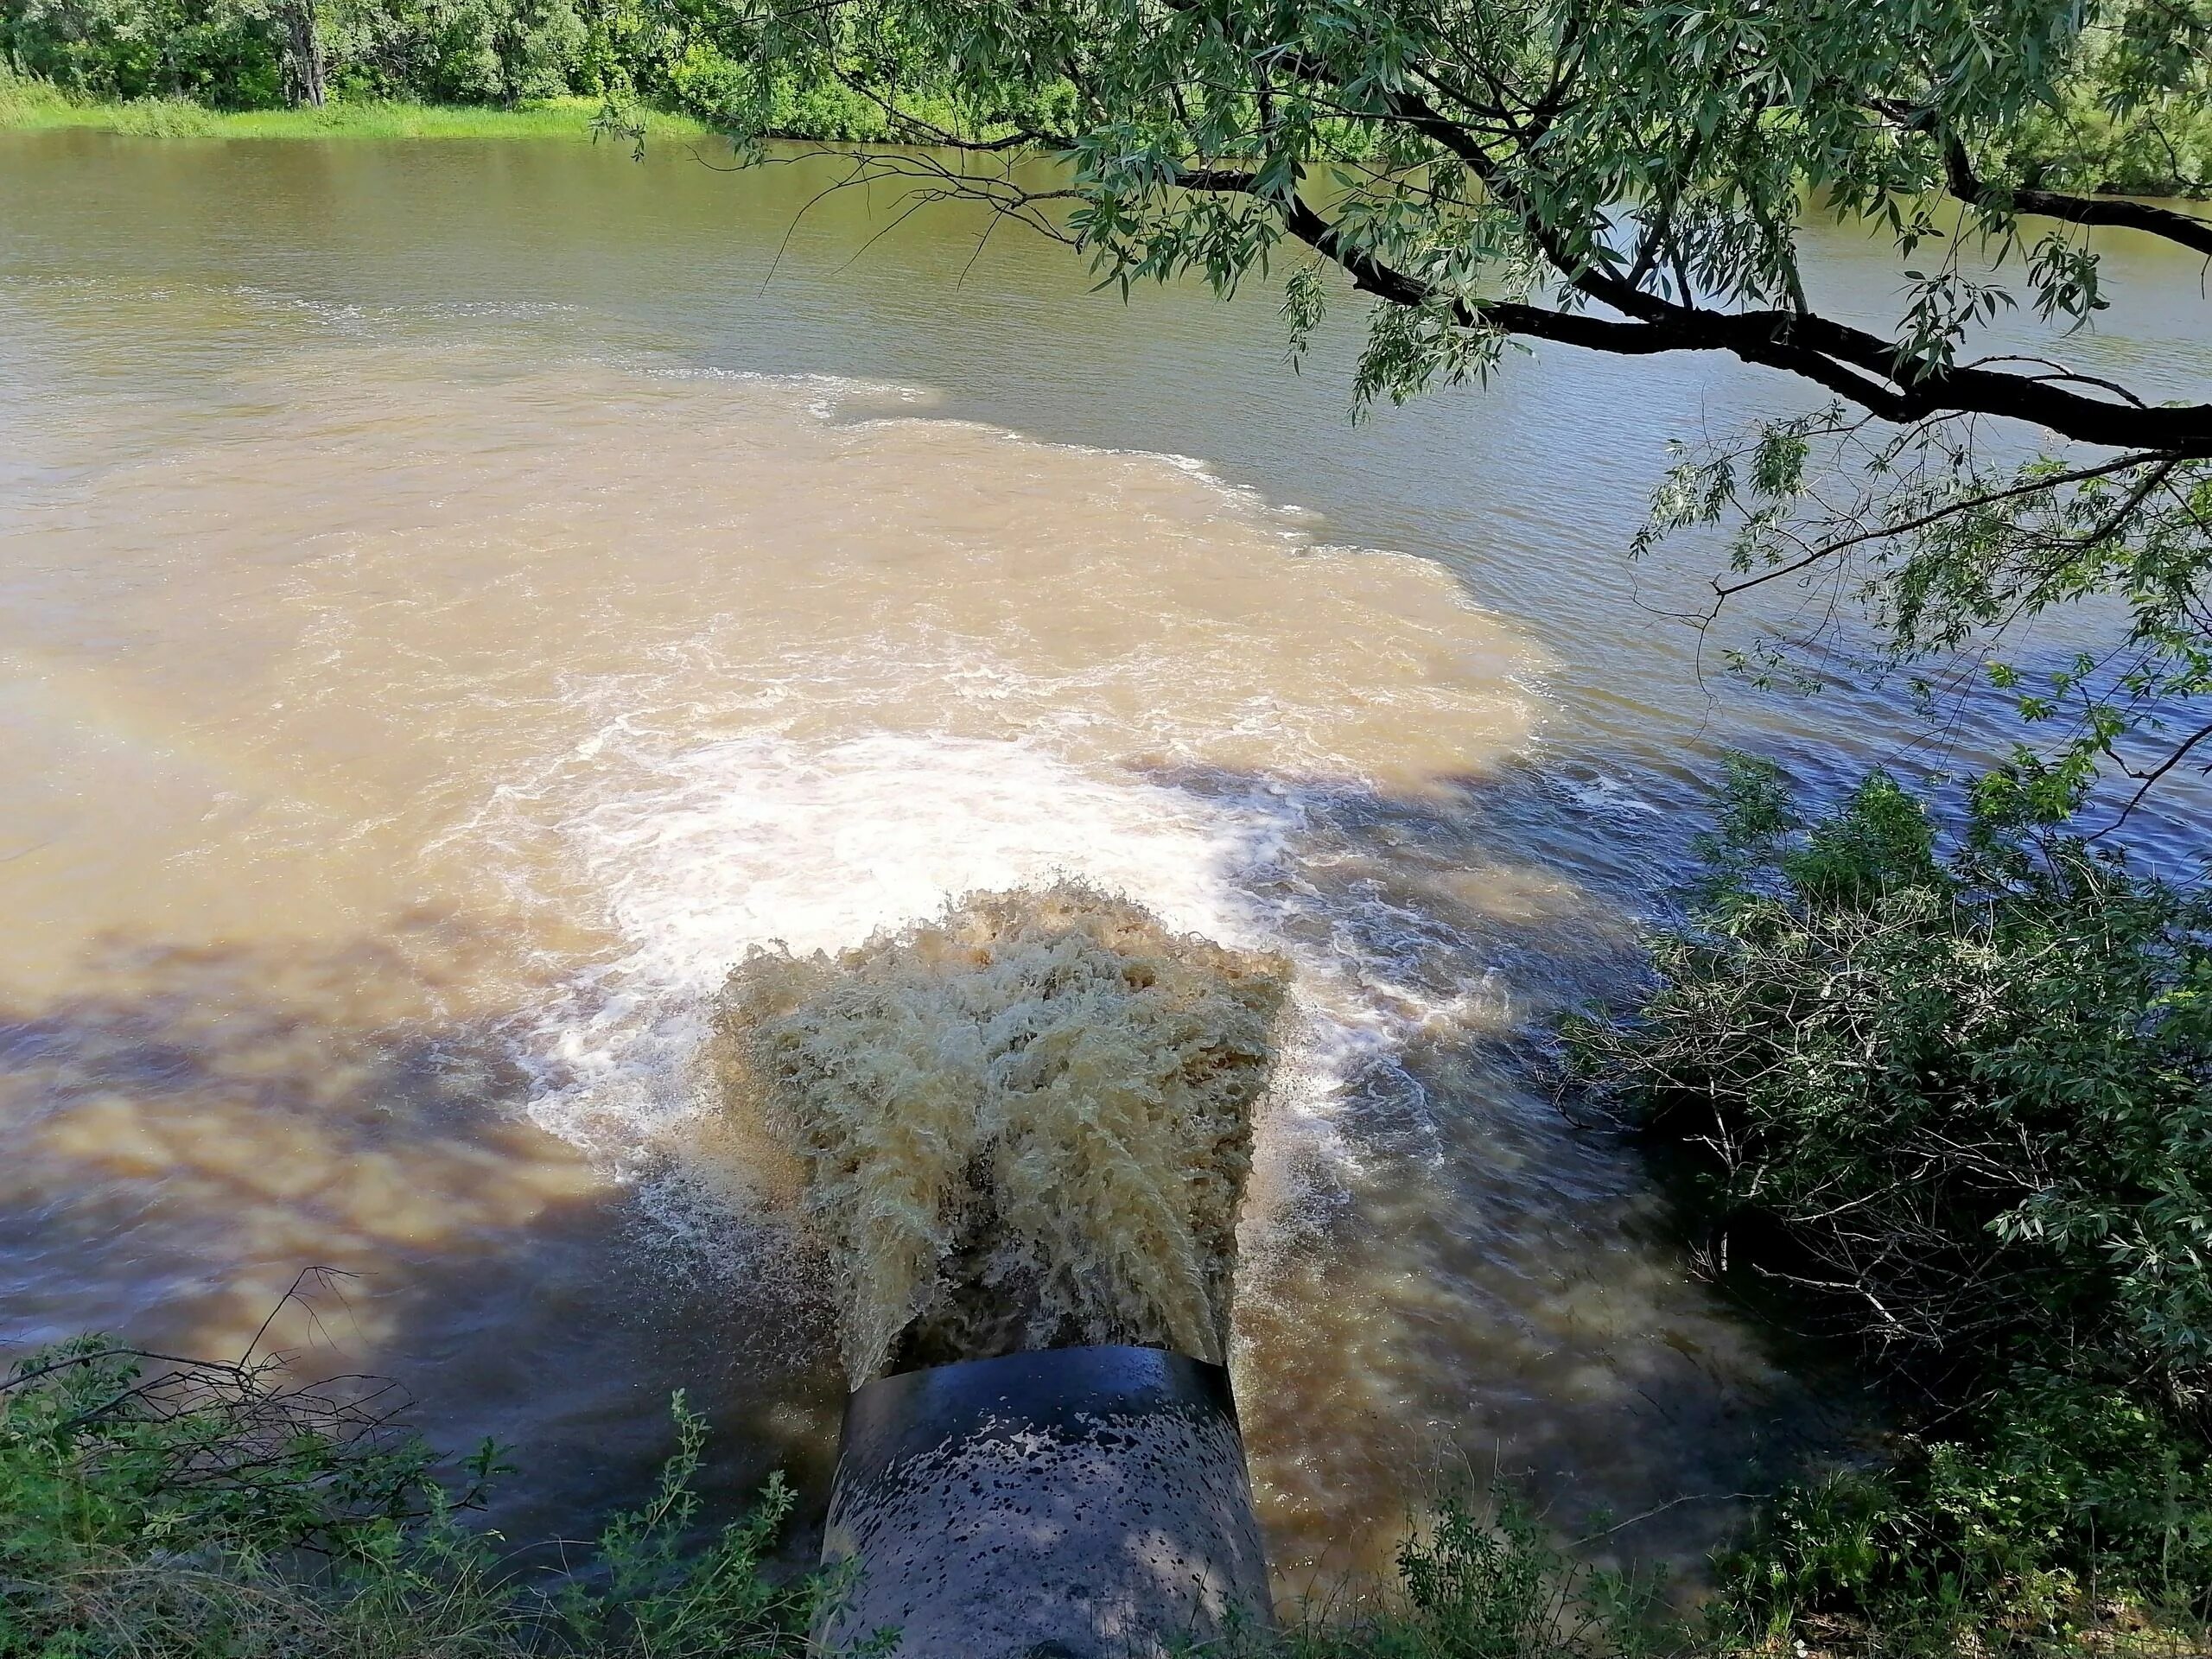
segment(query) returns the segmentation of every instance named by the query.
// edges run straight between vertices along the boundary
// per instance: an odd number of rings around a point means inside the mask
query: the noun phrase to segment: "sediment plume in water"
[[[971,894],[938,915],[837,955],[757,951],[731,973],[715,1020],[715,1069],[727,1108],[796,1154],[801,1211],[831,1264],[843,1362],[852,1384],[925,1365],[1052,1347],[1108,1342],[1160,1346],[1220,1363],[1228,1345],[1237,1215],[1251,1161],[1253,1112],[1268,1082],[1288,965],[1169,931],[1142,907],[1073,881],[1038,889]]]

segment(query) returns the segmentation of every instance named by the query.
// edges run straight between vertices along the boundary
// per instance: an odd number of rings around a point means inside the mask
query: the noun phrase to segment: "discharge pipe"
[[[848,1397],[823,1549],[824,1565],[853,1561],[854,1581],[815,1630],[817,1652],[842,1653],[883,1630],[898,1630],[899,1659],[1135,1659],[1268,1625],[1268,1575],[1228,1375],[1224,1368],[1151,1347],[1090,1346],[1030,1351],[936,1366],[872,1381]]]

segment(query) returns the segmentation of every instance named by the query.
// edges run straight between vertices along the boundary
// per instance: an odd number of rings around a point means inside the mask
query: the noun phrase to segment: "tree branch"
[[[2125,197],[2083,196],[2027,188],[2007,189],[1988,184],[1976,175],[1963,143],[1951,137],[1943,145],[1947,185],[1952,195],[1976,207],[2052,219],[2086,226],[2129,228],[2158,236],[2212,258],[2212,220]]]
[[[2132,453],[2113,460],[1946,503],[1929,512],[1894,524],[1885,524],[1827,541],[1808,550],[1802,557],[1732,582],[1713,581],[1714,592],[1722,599],[1799,572],[1824,559],[1866,543],[1891,538],[1928,528],[1953,516],[2161,461],[2156,454]],[[2128,511],[2133,510],[2166,474],[2156,467],[2128,498]]]
[[[1986,414],[2031,422],[2082,442],[2190,457],[2212,456],[2212,405],[2152,408],[2088,397],[2047,380],[1967,367],[1939,370],[1907,383],[1897,346],[1875,335],[1815,315],[1780,311],[1722,313],[1665,301],[1612,277],[1592,274],[1573,285],[1622,311],[1636,307],[1628,321],[1517,302],[1451,300],[1452,313],[1465,325],[1625,355],[1714,350],[1805,378],[1892,423],[1910,424],[1945,411]],[[1281,208],[1287,231],[1344,269],[1358,289],[1402,306],[1435,305],[1441,296],[1431,286],[1351,245],[1302,199],[1294,197]],[[1178,181],[1198,189],[1250,189],[1250,175],[1201,170]]]
[[[1611,258],[1602,216],[1563,225],[1544,210],[1508,162],[1512,156],[1537,167],[1566,69],[1544,98],[1529,103],[1492,86],[1491,99],[1414,64],[1414,79],[1391,86],[1373,114],[1414,131],[1459,164],[1509,213],[1571,298],[1565,307],[1447,295],[1358,245],[1294,193],[1266,193],[1287,233],[1344,269],[1358,289],[1396,305],[1444,308],[1464,326],[1623,355],[1714,351],[1801,378],[1885,422],[1909,426],[1946,413],[1986,415],[2031,423],[2068,441],[2184,458],[2212,457],[2212,403],[2154,408],[2087,377],[2009,372],[1973,364],[1930,364],[1887,337],[1810,311],[1793,292],[1786,308],[1722,311],[1699,305],[1681,276],[1679,293],[1660,292],[1649,257],[1630,264]],[[2053,213],[2084,224],[2131,225],[2212,254],[2212,222],[2139,203],[2026,192],[2000,194],[1974,178],[1962,152],[1953,146],[1953,188],[1985,205]],[[962,154],[1005,156],[1029,146],[1067,154],[1077,146],[1066,135],[1022,131],[968,140],[919,118],[841,69],[840,75],[912,132]],[[1254,173],[1234,167],[1193,166],[1165,180],[1186,190],[1259,194]],[[1416,89],[1425,84],[1448,103],[1524,111],[1504,134],[1484,137],[1463,121],[1443,114]],[[1332,69],[1300,48],[1268,53],[1264,71],[1327,87]],[[1033,209],[1033,195],[1003,180],[974,192],[1001,208]],[[1926,129],[1927,116],[1883,102],[1877,106],[1887,118]],[[940,164],[935,181],[954,194],[962,188]],[[1586,313],[1575,299],[1618,315]]]
[[[1805,378],[1889,421],[1906,425],[1946,410],[1983,413],[2034,423],[2068,438],[2106,447],[2149,448],[2190,456],[2212,455],[2212,404],[2156,409],[2116,405],[2041,379],[1964,366],[1925,368],[1884,337],[1808,312],[1770,310],[1724,313],[1666,298],[1590,262],[1574,260],[1496,161],[1465,132],[1410,92],[1397,91],[1389,102],[1414,128],[1461,162],[1496,196],[1522,216],[1524,230],[1569,288],[1656,329],[1660,343],[1634,344],[1647,337],[1620,334],[1585,342],[1612,351],[1718,350]],[[2187,224],[2202,224],[2181,214],[2168,215]]]

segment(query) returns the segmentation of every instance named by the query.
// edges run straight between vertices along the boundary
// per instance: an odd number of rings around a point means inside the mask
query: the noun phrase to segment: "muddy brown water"
[[[496,1518],[512,1538],[579,1530],[647,1479],[678,1386],[715,1426],[717,1505],[783,1465],[819,1507],[842,1391],[826,1306],[786,1216],[763,1206],[702,1102],[708,995],[750,944],[841,947],[969,890],[1078,875],[1230,944],[1289,955],[1298,1012],[1282,1081],[1262,1114],[1233,1355],[1261,1503],[1286,1589],[1378,1562],[1440,1483],[1525,1478],[1560,1528],[1643,1559],[1694,1561],[1730,1524],[1739,1493],[1829,1430],[1837,1404],[1692,1278],[1634,1154],[1566,1122],[1527,1074],[1525,1033],[1556,1007],[1620,986],[1637,918],[1663,902],[1720,745],[1752,742],[1821,786],[1916,748],[1893,697],[1847,686],[1814,704],[1712,691],[1667,607],[1695,590],[1710,550],[1689,545],[1631,572],[1620,551],[1674,436],[1791,397],[1773,381],[1711,363],[1516,359],[1494,385],[1348,423],[1349,307],[1294,377],[1265,295],[1225,307],[1184,289],[1106,297],[1057,249],[943,211],[868,246],[896,205],[815,194],[806,166],[733,176],[672,148],[644,162],[580,143],[156,143],[67,134],[0,138],[0,1325],[10,1345],[99,1326],[217,1354],[235,1350],[305,1264],[359,1275],[280,1330],[309,1366],[372,1368],[406,1382],[442,1441],[497,1435],[519,1454]],[[2179,391],[2212,372],[2202,304],[2152,249],[2113,244],[2123,308],[2079,353]],[[1894,310],[1894,279],[1860,238],[1822,237],[1818,281],[1873,316]],[[2175,860],[2197,845],[2185,812],[2149,836]]]

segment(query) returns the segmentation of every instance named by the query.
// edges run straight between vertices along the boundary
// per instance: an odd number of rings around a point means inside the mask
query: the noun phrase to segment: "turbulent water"
[[[733,1145],[791,1150],[800,1204],[835,1290],[843,1365],[852,1385],[920,1366],[1086,1343],[1153,1344],[1222,1363],[1230,1351],[1237,1226],[1252,1160],[1253,1115],[1269,1079],[1289,965],[1168,932],[1142,908],[1071,881],[1038,889],[966,896],[932,920],[883,934],[836,957],[758,951],[733,972],[716,1019],[715,1079],[725,1111],[752,1133]],[[773,1155],[754,1153],[746,1173],[772,1184]]]
[[[1170,289],[1122,307],[1053,249],[927,213],[863,255],[897,205],[833,197],[802,167],[741,175],[575,145],[158,144],[67,134],[0,143],[0,1341],[37,1342],[92,1325],[220,1352],[243,1344],[306,1264],[359,1275],[277,1330],[308,1364],[395,1375],[441,1441],[517,1447],[499,1522],[511,1538],[576,1532],[651,1478],[678,1386],[714,1421],[718,1508],[779,1465],[820,1496],[842,1396],[840,1262],[793,1228],[766,1149],[734,1133],[711,1082],[714,1016],[734,966],[772,981],[887,938],[884,972],[950,900],[1077,880],[1144,907],[1164,931],[1286,964],[1276,1074],[1254,1129],[1230,1348],[1260,1504],[1287,1592],[1387,1560],[1404,1517],[1441,1483],[1524,1478],[1560,1529],[1647,1558],[1693,1561],[1823,1414],[1770,1346],[1699,1284],[1633,1152],[1563,1117],[1527,1063],[1549,1012],[1622,985],[1637,919],[1662,899],[1720,741],[1751,741],[1826,785],[1910,740],[1879,688],[1713,703],[1673,610],[1701,590],[1707,552],[1620,558],[1663,447],[1772,382],[1689,360],[1625,364],[1565,354],[1353,429],[1344,420],[1350,319],[1290,375],[1273,308]],[[2107,274],[2121,302],[2087,353],[2203,365],[2212,347],[2171,317],[2127,335],[2128,256]],[[1821,245],[1817,281],[1889,302],[1840,233]]]

